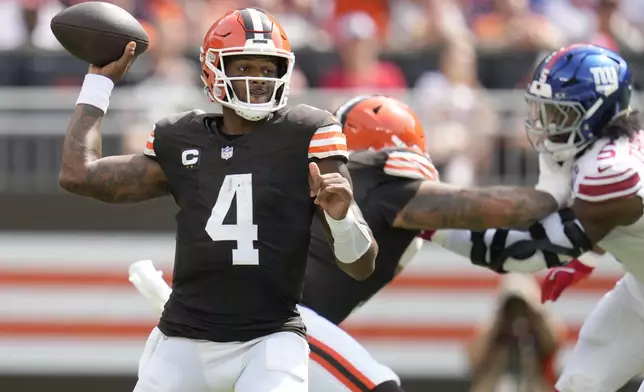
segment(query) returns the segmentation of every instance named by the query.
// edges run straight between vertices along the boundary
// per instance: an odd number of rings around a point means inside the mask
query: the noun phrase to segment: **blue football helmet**
[[[536,151],[551,154],[556,161],[561,162],[571,159],[602,135],[603,129],[616,115],[629,108],[632,86],[632,75],[625,60],[617,54],[605,48],[588,44],[575,44],[554,52],[541,61],[534,73],[525,95],[529,110],[526,122],[526,133]]]

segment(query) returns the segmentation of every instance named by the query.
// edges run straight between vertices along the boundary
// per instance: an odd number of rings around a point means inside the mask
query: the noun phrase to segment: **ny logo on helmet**
[[[600,67],[590,67],[589,70],[593,77],[596,91],[606,96],[610,95],[614,92],[618,90],[619,86],[618,76],[616,67],[610,66],[602,66]]]

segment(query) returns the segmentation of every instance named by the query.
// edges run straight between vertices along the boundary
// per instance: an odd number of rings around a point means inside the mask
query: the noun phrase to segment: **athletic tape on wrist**
[[[79,95],[76,104],[84,104],[93,106],[106,113],[109,105],[110,96],[114,86],[114,84],[112,80],[104,76],[95,74],[87,74],[85,78]]]
[[[349,209],[346,216],[341,220],[337,220],[329,216],[325,210],[324,212],[325,218],[327,222],[332,233],[335,232],[343,232],[348,231],[351,225],[355,223],[355,216],[352,210]]]
[[[334,252],[337,259],[342,262],[348,264],[352,263],[356,261],[365,254],[371,245],[371,237],[358,221],[350,208],[345,218],[341,220],[336,220],[331,217],[324,211],[324,214],[334,240]]]

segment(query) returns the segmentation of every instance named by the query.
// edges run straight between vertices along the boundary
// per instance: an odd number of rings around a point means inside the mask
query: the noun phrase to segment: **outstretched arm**
[[[615,228],[632,224],[641,218],[643,210],[641,198],[635,194],[630,196],[598,201],[591,201],[575,198],[572,209],[564,209],[547,217],[531,226],[528,233],[504,229],[498,229],[482,231],[452,230],[439,230],[432,239],[448,249],[471,259],[473,263],[486,266],[498,272],[535,272],[548,267],[555,267],[567,262],[570,257],[578,258],[582,253],[590,251]]]
[[[451,228],[456,228],[474,230],[482,230],[498,227],[517,228],[531,225],[537,220],[557,210],[558,206],[554,198],[547,193],[528,188],[499,186],[475,188],[464,188],[431,181],[424,181],[416,194],[398,214],[394,222],[395,227],[424,230]]]

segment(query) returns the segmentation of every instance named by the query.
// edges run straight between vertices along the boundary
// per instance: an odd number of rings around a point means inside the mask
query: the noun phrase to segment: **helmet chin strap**
[[[271,114],[270,112],[262,111],[258,111],[250,109],[234,109],[235,113],[246,120],[254,122],[259,121],[266,118],[267,117]]]
[[[265,109],[255,109],[251,107],[243,107],[246,106],[236,97],[231,98],[231,106],[234,110],[237,115],[249,121],[259,121],[264,119],[271,115],[272,111],[268,107]],[[274,100],[272,100],[265,105],[274,106]]]

